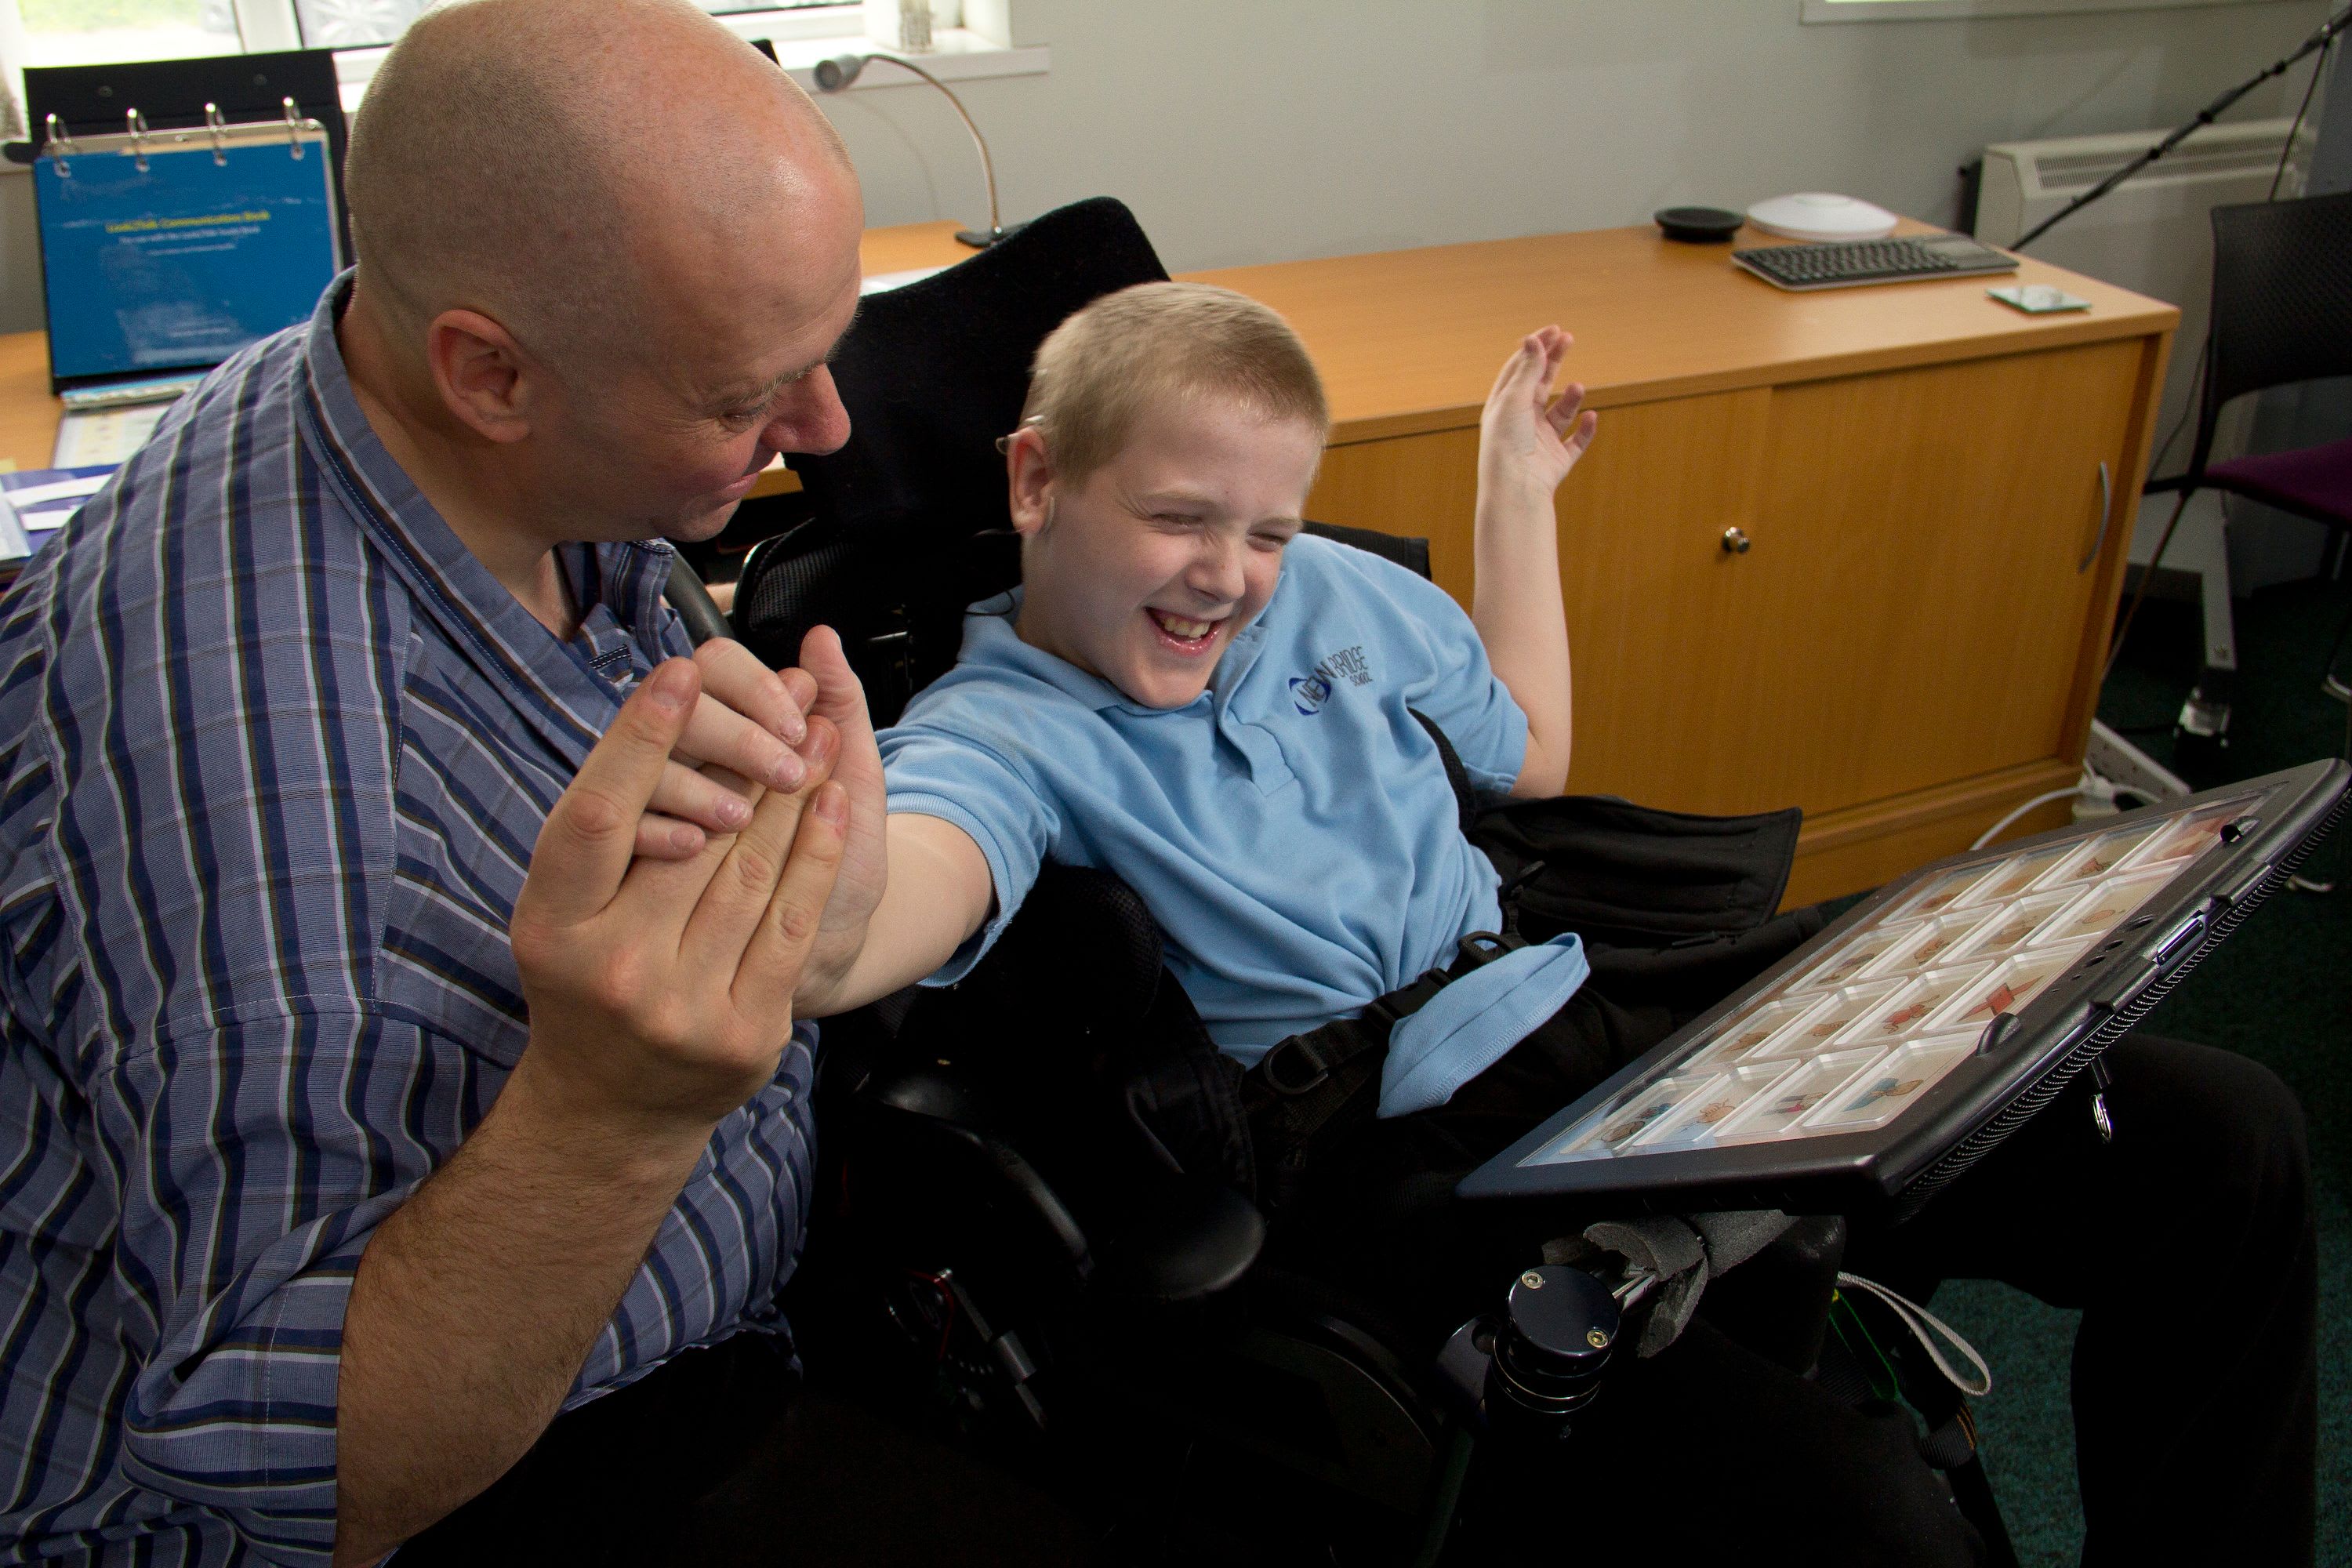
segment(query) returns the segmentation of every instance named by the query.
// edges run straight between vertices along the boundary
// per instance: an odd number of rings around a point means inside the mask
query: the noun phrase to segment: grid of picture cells
[[[1811,965],[1728,1017],[1664,1078],[1635,1086],[1582,1121],[1529,1163],[1601,1158],[1864,1131],[1885,1126],[1969,1057],[1992,1017],[2021,1012],[2204,852],[2246,808],[2243,801],[2221,803],[2187,816],[2134,822],[1947,872],[1922,883],[1870,925],[1849,932]]]

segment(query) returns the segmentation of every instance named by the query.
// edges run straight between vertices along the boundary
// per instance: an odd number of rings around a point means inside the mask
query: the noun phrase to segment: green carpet
[[[2168,996],[2144,1026],[2150,1030],[2236,1049],[2270,1066],[2299,1094],[2307,1114],[2320,1202],[2319,1563],[2352,1566],[2352,874],[2347,874],[2347,831],[2319,851],[2311,871],[2337,876],[2341,890],[2325,897],[2280,892]],[[2168,726],[2194,679],[2201,636],[2194,606],[2151,600],[2142,610],[2101,700],[2100,717],[2200,789],[2336,753],[2345,743],[2346,708],[2319,692],[2321,659],[2352,598],[2343,584],[2306,583],[2267,589],[2237,603],[2240,683],[2227,748],[2178,751]],[[1995,1370],[1995,1391],[1978,1406],[1989,1471],[2023,1564],[2059,1564],[2078,1559],[2083,1529],[2074,1472],[2066,1371],[2076,1314],[2051,1309],[2006,1286],[1956,1281],[1937,1293],[1936,1308],[1984,1352]]]

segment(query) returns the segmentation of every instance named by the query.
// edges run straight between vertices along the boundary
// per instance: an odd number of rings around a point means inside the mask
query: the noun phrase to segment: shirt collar
[[[583,755],[608,724],[621,696],[593,665],[598,626],[617,627],[637,644],[649,661],[663,658],[675,617],[659,598],[671,565],[672,549],[663,541],[566,545],[560,564],[583,617],[583,637],[568,642],[555,637],[471,553],[378,438],[357,401],[335,331],[353,275],[348,269],[327,287],[306,330],[303,363],[309,386],[303,415],[307,433],[331,478],[389,554],[431,615],[469,659],[515,691],[549,739],[574,756]]]

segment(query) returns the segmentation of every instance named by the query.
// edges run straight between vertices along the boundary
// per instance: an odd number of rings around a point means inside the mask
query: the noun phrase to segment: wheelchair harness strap
[[[1278,1208],[1314,1140],[1340,1115],[1368,1119],[1373,1112],[1390,1036],[1401,1020],[1423,1008],[1450,982],[1528,943],[1514,928],[1502,932],[1474,931],[1458,940],[1456,959],[1448,968],[1433,968],[1410,984],[1376,998],[1356,1017],[1339,1019],[1278,1042],[1242,1076],[1239,1089],[1264,1183],[1270,1178],[1274,1189],[1260,1195]],[[1503,889],[1507,927],[1517,927],[1511,912],[1514,887]]]

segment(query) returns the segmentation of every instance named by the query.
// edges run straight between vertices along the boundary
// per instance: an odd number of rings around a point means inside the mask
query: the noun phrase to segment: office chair
[[[2214,258],[2210,337],[2200,384],[2197,427],[2189,465],[2180,475],[2149,481],[2147,493],[2179,492],[2181,508],[2200,489],[2238,495],[2341,531],[2352,531],[2352,437],[2302,448],[2210,461],[2217,426],[2224,407],[2242,395],[2305,381],[2352,374],[2352,193],[2213,208]],[[2202,709],[2226,717],[2231,672],[2207,668],[2183,712]],[[2322,679],[2335,695],[2333,663],[2344,636],[2340,630]]]
[[[1065,1475],[1156,1552],[1233,1560],[1435,1563],[1463,1542],[1453,1529],[1474,1409],[1430,1352],[1382,1313],[1272,1250],[1231,1061],[1215,1050],[1163,961],[1160,931],[1133,892],[1106,873],[1050,866],[993,952],[956,988],[905,993],[826,1026],[820,1213],[792,1306],[815,1376],[894,1385],[903,1405]],[[834,362],[854,436],[839,454],[795,460],[816,509],[811,522],[756,548],[739,583],[731,629],[772,664],[789,663],[818,620],[840,629],[879,724],[954,661],[967,605],[1019,580],[995,439],[1016,424],[1034,345],[1072,310],[1113,289],[1166,275],[1124,207],[1100,198],[1046,215],[983,254],[932,279],[869,300]],[[1801,1372],[1818,1353],[1843,1230],[1830,1220],[1798,1231],[1773,1267],[1792,1270],[1791,1311],[1756,1313],[1756,1332]],[[1311,525],[1428,574],[1426,542]],[[1769,915],[1778,884],[1748,900]]]

